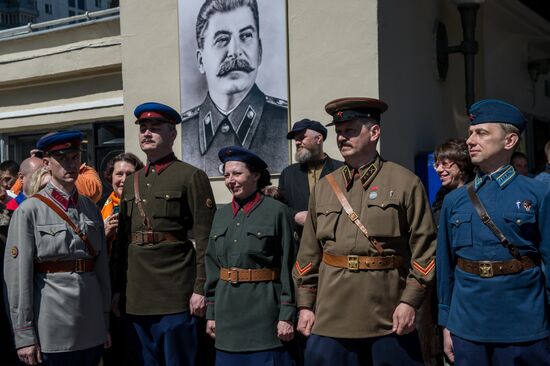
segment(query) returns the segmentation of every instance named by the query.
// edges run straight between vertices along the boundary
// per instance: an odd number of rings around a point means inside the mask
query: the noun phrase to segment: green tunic
[[[139,170],[139,188],[146,216],[151,219],[153,231],[177,233],[181,236],[192,229],[196,248],[188,241],[158,243],[154,245],[129,245],[128,238],[129,233],[146,230],[135,200],[133,181],[133,175],[127,178],[120,207],[120,217],[117,246],[117,274],[116,289],[120,291],[126,273],[126,311],[131,314],[140,315],[153,315],[168,314],[188,311],[190,297],[193,292],[202,294],[205,279],[204,264],[204,256],[211,224],[215,210],[215,205],[211,188],[208,178],[204,172],[186,163],[177,160],[158,173],[153,166]]]
[[[207,280],[205,286],[207,301],[207,319],[216,321],[216,348],[223,351],[236,352],[256,351],[274,349],[283,345],[277,337],[277,324],[279,320],[294,321],[296,309],[291,276],[291,271],[295,260],[296,248],[292,223],[288,210],[285,205],[269,197],[261,197],[261,201],[247,215],[241,207],[234,216],[231,204],[226,205],[216,213],[212,227],[206,257]],[[229,268],[234,267],[246,269],[276,268],[280,269],[280,279],[276,281],[233,284],[218,279],[220,267]]]

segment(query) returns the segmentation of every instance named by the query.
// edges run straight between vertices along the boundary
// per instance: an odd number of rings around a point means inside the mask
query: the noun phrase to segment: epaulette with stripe
[[[184,121],[194,117],[198,115],[200,111],[200,106],[195,107],[187,111],[182,114],[182,121]]]
[[[288,102],[285,100],[270,96],[266,95],[265,98],[267,103],[273,104],[278,106],[287,108],[288,106]]]

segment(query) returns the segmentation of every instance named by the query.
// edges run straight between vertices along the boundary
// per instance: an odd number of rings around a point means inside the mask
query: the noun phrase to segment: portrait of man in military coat
[[[284,0],[258,2],[257,0],[179,0],[181,92],[183,116],[182,132],[183,160],[203,170],[210,176],[222,176],[217,153],[224,146],[235,145],[250,149],[264,158],[274,174],[280,172],[289,162],[288,142],[286,138],[288,127],[286,32],[286,4]]]

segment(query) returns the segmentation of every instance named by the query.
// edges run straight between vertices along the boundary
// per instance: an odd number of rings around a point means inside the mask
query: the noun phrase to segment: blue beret
[[[160,103],[152,102],[148,102],[139,105],[134,109],[134,114],[137,119],[135,122],[137,124],[143,120],[157,120],[165,122],[174,124],[178,124],[182,122],[181,116],[176,110],[166,105]]]
[[[60,131],[52,132],[45,135],[40,138],[37,143],[36,148],[40,150],[43,150],[46,155],[61,154],[73,151],[81,151],[80,147],[83,139],[83,136],[81,132],[76,130],[62,130]]]
[[[293,139],[297,133],[309,129],[316,131],[322,134],[324,140],[327,136],[327,130],[320,122],[308,119],[302,119],[294,124],[291,131],[287,135],[287,139]]]
[[[471,125],[475,125],[485,123],[505,123],[515,125],[520,131],[523,131],[526,125],[526,121],[524,116],[518,108],[510,104],[500,100],[492,99],[487,99],[476,102],[469,108],[469,114]]]
[[[218,156],[221,162],[225,164],[228,161],[239,161],[243,162],[260,170],[266,169],[267,165],[261,158],[251,151],[239,146],[231,146],[222,148],[218,153]]]

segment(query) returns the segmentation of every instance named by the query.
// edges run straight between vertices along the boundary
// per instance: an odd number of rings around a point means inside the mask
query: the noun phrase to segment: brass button
[[[234,239],[234,243],[237,243],[238,240],[236,239]]]
[[[236,226],[240,226],[240,223],[238,222],[237,221]]]
[[[384,207],[386,205],[383,203],[381,203],[381,207]]]
[[[146,199],[143,199],[144,204],[146,201],[147,203]]]
[[[150,183],[146,183],[146,186],[149,187],[150,185]]]
[[[167,194],[166,196],[165,194],[165,198],[168,199],[171,197]]]
[[[258,232],[257,235],[260,236],[261,236],[261,232]]]
[[[330,212],[327,210],[326,209],[325,214],[328,214]]]

